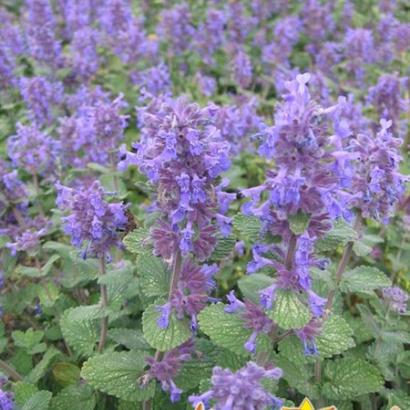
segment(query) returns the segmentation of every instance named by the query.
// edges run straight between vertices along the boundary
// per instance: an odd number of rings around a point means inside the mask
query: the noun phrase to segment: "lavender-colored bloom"
[[[406,22],[408,23],[400,23],[395,29],[392,35],[392,41],[396,50],[397,53],[403,53],[409,50],[410,48],[410,23]]]
[[[322,41],[328,34],[332,32],[335,26],[332,14],[332,2],[327,2],[323,4],[318,0],[309,0],[304,2],[303,8],[301,10],[301,17],[304,27],[305,32],[315,44]]]
[[[213,286],[212,276],[215,272],[206,266],[202,268],[196,265],[193,261],[188,259],[183,263],[177,284],[170,297],[170,301],[163,305],[157,308],[161,313],[158,323],[159,327],[164,328],[168,327],[170,314],[175,311],[176,317],[181,320],[187,315],[191,320],[191,327],[195,332],[197,325],[197,314],[205,307],[208,300],[208,293]]]
[[[218,111],[216,117],[216,125],[225,139],[230,142],[232,154],[236,155],[240,152],[245,150],[250,151],[254,150],[251,144],[251,137],[258,133],[263,127],[263,120],[257,113],[258,106],[256,99],[249,99],[245,97],[236,98],[234,105],[222,106]]]
[[[333,70],[334,66],[340,62],[342,57],[341,52],[342,52],[342,48],[340,44],[335,42],[325,42],[322,46],[317,54],[314,54],[316,59],[316,63],[318,67],[324,74],[328,75],[332,75],[334,71]]]
[[[73,39],[71,44],[72,52],[72,60],[73,72],[80,80],[87,81],[97,73],[99,66],[99,57],[97,52],[98,34],[94,29],[86,27],[77,31],[73,35]]]
[[[26,50],[26,46],[22,32],[20,26],[15,23],[11,14],[10,14],[4,9],[0,9],[0,48],[5,52],[8,57],[13,60],[17,56],[23,55]]]
[[[33,121],[40,125],[49,125],[54,118],[53,113],[53,109],[61,103],[64,96],[63,85],[59,82],[51,82],[46,78],[41,76],[29,78],[25,77],[20,79],[20,91],[24,101],[29,111],[29,115]]]
[[[92,20],[92,14],[93,0],[60,0],[59,2],[62,10],[62,14],[64,18],[64,22],[66,27],[66,35],[70,38],[78,31],[89,27]]]
[[[65,233],[71,236],[72,244],[79,248],[85,246],[84,257],[88,254],[98,256],[102,256],[107,254],[113,246],[122,247],[118,232],[119,229],[124,229],[128,221],[125,212],[124,206],[120,203],[109,203],[104,200],[104,191],[97,180],[91,186],[78,189],[70,188],[57,184],[57,205],[60,209],[69,211],[70,215],[63,218],[64,229]]]
[[[111,1],[106,1],[104,6],[101,11],[100,21],[103,29],[110,35],[115,37],[121,32],[127,32],[130,28],[133,22],[133,17],[132,13],[131,4],[129,0],[109,0]]]
[[[56,24],[50,2],[47,0],[27,0],[28,16],[28,26],[27,30],[28,36],[28,41],[31,55],[37,60],[45,63],[55,68],[59,66],[61,62],[61,43],[57,40],[55,30]]]
[[[322,322],[316,319],[312,319],[307,325],[300,329],[295,331],[295,332],[298,337],[302,342],[304,347],[304,351],[305,355],[317,355],[319,352],[316,345],[316,337],[321,334],[322,326]]]
[[[22,251],[26,252],[33,253],[38,250],[40,243],[40,238],[46,234],[48,229],[47,227],[39,230],[29,230],[31,229],[26,230],[14,238],[15,242],[10,242],[6,244],[6,247],[10,249],[12,255],[16,255],[17,253]]]
[[[78,108],[77,114],[70,117],[66,117],[60,120],[60,126],[59,131],[62,150],[65,154],[63,159],[69,164],[71,162],[78,166],[84,165],[90,162],[96,162],[102,164],[108,164],[110,159],[110,155],[115,151],[118,145],[122,141],[127,121],[127,116],[122,115],[121,111],[126,104],[121,95],[112,101],[99,97],[90,100],[90,105],[83,105]]]
[[[404,290],[397,286],[385,288],[382,291],[382,296],[385,301],[388,305],[390,309],[400,314],[404,314],[407,309],[407,302],[409,298],[408,293],[404,291]]]
[[[248,15],[245,5],[242,1],[238,0],[233,0],[228,3],[225,7],[225,11],[227,18],[227,31],[226,35],[230,43],[229,46],[234,49],[239,45],[243,44],[251,31],[255,28],[258,22],[256,17]]]
[[[392,129],[397,131],[400,115],[409,109],[409,100],[404,99],[402,95],[407,86],[408,78],[401,78],[396,74],[384,74],[379,77],[377,84],[369,89],[368,101],[373,104],[381,118],[386,118],[392,120]]]
[[[162,41],[166,41],[172,54],[177,55],[181,54],[188,49],[195,31],[194,27],[192,26],[191,19],[192,19],[188,4],[184,3],[180,3],[167,10],[163,10],[160,15],[160,21],[157,28],[157,34]]]
[[[215,117],[216,107],[210,106],[202,109],[195,104],[190,104],[184,99],[173,100],[162,98],[153,100],[149,106],[139,110],[139,119],[142,133],[140,142],[133,145],[134,152],[131,157],[135,163],[157,188],[157,198],[153,208],[162,213],[159,229],[153,227],[153,234],[161,241],[154,247],[161,256],[165,257],[170,254],[167,248],[174,249],[179,248],[184,255],[192,253],[202,260],[209,256],[215,245],[215,222],[221,222],[224,229],[227,221],[217,215],[222,212],[218,209],[218,193],[221,189],[216,187],[215,179],[229,167],[229,147],[213,124]],[[169,238],[174,238],[175,242],[165,243],[158,234],[161,230]],[[217,195],[209,195],[212,190]]]
[[[210,97],[215,94],[217,86],[217,83],[214,77],[208,76],[201,73],[197,73],[196,78],[197,83],[201,93],[208,97]]]
[[[0,90],[5,89],[9,87],[14,87],[16,83],[16,80],[14,72],[15,68],[15,62],[13,58],[7,50],[5,46],[0,43]]]
[[[139,71],[132,75],[132,79],[133,83],[141,87],[141,91],[144,96],[157,97],[161,95],[172,96],[172,84],[168,68],[163,62],[157,65],[144,70]]]
[[[235,55],[232,62],[233,72],[233,76],[234,80],[241,88],[245,88],[249,87],[252,81],[252,65],[251,61],[249,57],[244,50],[239,50]]]
[[[0,391],[0,406],[1,410],[14,410],[15,408],[14,398],[13,393],[4,391],[1,388]]]
[[[353,179],[353,205],[360,209],[364,217],[368,217],[387,222],[389,217],[392,215],[394,208],[404,192],[404,187],[405,177],[399,172],[399,165],[402,158],[399,148],[402,142],[401,139],[394,137],[390,131],[392,121],[380,120],[381,129],[375,136],[370,134],[360,134],[354,142],[352,148],[357,155],[359,159]]]
[[[17,203],[23,201],[27,197],[28,193],[25,186],[23,182],[19,179],[18,174],[16,169],[11,170],[11,166],[4,160],[0,159],[0,186],[2,194],[1,200],[6,199],[7,202],[13,203]]]
[[[348,70],[354,73],[357,81],[363,81],[365,72],[363,66],[365,64],[370,64],[374,62],[376,58],[374,41],[372,31],[367,29],[360,28],[354,29],[349,28],[346,33],[344,41],[344,55],[347,62],[347,66]]]
[[[204,63],[212,65],[214,64],[214,53],[223,45],[225,38],[224,29],[227,19],[224,11],[212,8],[208,8],[205,21],[200,23],[197,30],[195,31],[193,39],[193,46],[202,58]]]
[[[47,135],[39,130],[37,126],[33,125],[25,126],[19,123],[17,126],[17,134],[8,138],[8,155],[16,166],[22,168],[32,174],[37,174],[41,175],[53,171],[59,147],[57,142]]]
[[[192,340],[190,340],[180,346],[169,351],[164,354],[163,358],[159,361],[152,357],[146,358],[150,368],[147,373],[148,379],[155,379],[159,381],[163,390],[170,393],[170,398],[172,402],[179,401],[182,390],[175,385],[174,379],[178,374],[184,362],[191,359],[194,348]]]
[[[214,367],[211,379],[212,386],[210,390],[199,396],[190,396],[189,401],[194,407],[201,402],[208,406],[211,400],[215,403],[213,407],[216,410],[246,410],[251,408],[255,410],[263,410],[267,408],[278,410],[282,406],[282,402],[265,390],[261,383],[265,379],[271,379],[276,380],[282,377],[282,370],[279,368],[266,369],[258,365],[253,362],[249,362],[246,366],[234,373],[228,369],[223,369],[219,367]]]

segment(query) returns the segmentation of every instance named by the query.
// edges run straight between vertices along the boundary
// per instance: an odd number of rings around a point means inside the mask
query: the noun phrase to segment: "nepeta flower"
[[[233,76],[234,80],[240,87],[245,88],[249,87],[252,81],[252,64],[250,59],[244,50],[239,50],[235,55],[232,62],[233,72]]]
[[[88,254],[100,257],[106,255],[113,246],[122,247],[121,242],[118,234],[118,230],[124,229],[128,221],[125,212],[124,206],[120,203],[107,203],[104,198],[105,194],[99,182],[95,181],[92,185],[78,189],[65,187],[58,183],[56,186],[58,194],[56,203],[60,209],[68,211],[70,215],[66,217],[62,218],[65,233],[71,236],[71,240],[73,245],[79,248],[86,244],[85,249],[83,251],[84,258]]]
[[[317,319],[312,319],[308,324],[301,329],[294,331],[298,337],[302,342],[304,347],[304,351],[305,355],[317,355],[319,352],[316,345],[316,337],[321,334],[322,326],[322,322]]]
[[[14,397],[12,393],[11,392],[7,392],[0,389],[0,408],[3,410],[14,410],[15,408]]]
[[[133,20],[131,5],[129,0],[111,0],[106,2],[101,11],[100,21],[102,27],[109,35],[113,36],[117,36],[121,32],[127,32],[130,28],[132,24]]]
[[[62,10],[62,14],[64,18],[64,22],[66,27],[66,33],[67,37],[71,37],[78,31],[89,27],[92,21],[93,7],[93,0],[60,0],[59,2]]]
[[[211,380],[212,386],[210,390],[199,396],[190,396],[189,401],[195,407],[198,403],[203,402],[208,409],[212,400],[213,401],[215,410],[248,410],[246,409],[262,410],[269,408],[277,410],[282,406],[282,401],[266,391],[261,382],[265,379],[269,379],[278,380],[282,375],[282,370],[279,368],[266,369],[250,361],[246,366],[239,370],[235,373],[228,369],[223,369],[219,367],[214,368]]]
[[[168,68],[163,62],[153,67],[148,68],[144,70],[138,71],[132,75],[132,81],[141,88],[141,92],[144,97],[150,96],[151,97],[157,97],[161,95],[172,96],[172,84]]]
[[[192,40],[195,30],[191,22],[192,17],[187,3],[180,3],[167,10],[163,10],[160,14],[160,20],[157,29],[157,34],[162,41],[166,41],[171,53],[178,56],[187,50]]]
[[[9,87],[13,87],[16,82],[14,71],[15,67],[15,62],[1,43],[0,46],[0,90],[4,89],[5,91]]]
[[[124,163],[134,162],[157,189],[157,197],[152,209],[160,211],[162,215],[156,226],[152,230],[153,237],[159,239],[160,243],[155,244],[155,249],[166,259],[170,254],[170,250],[178,249],[185,255],[192,253],[202,260],[209,256],[216,244],[216,232],[215,223],[220,226],[221,230],[226,228],[227,220],[221,217],[227,210],[220,207],[226,198],[222,192],[222,186],[217,186],[215,181],[218,176],[229,167],[229,146],[222,138],[214,124],[216,108],[212,106],[201,108],[195,104],[190,104],[183,98],[176,100],[162,98],[153,100],[148,107],[139,110],[139,118],[141,130],[141,141],[133,145],[133,152],[123,158]],[[161,239],[161,234],[175,241],[167,244]]]
[[[405,177],[399,172],[399,165],[402,158],[399,148],[402,142],[400,138],[395,138],[390,131],[392,121],[380,120],[381,129],[375,136],[370,133],[364,134],[359,134],[357,138],[352,142],[352,148],[359,158],[353,178],[353,205],[360,209],[364,217],[368,217],[387,222],[388,218],[392,215],[394,208],[404,192],[404,187]]]
[[[215,63],[214,58],[215,52],[223,45],[225,38],[224,29],[227,19],[224,11],[213,8],[208,8],[206,15],[205,21],[200,23],[197,30],[195,31],[193,39],[194,47],[202,58],[205,64],[213,65]]]
[[[10,137],[7,142],[8,154],[15,165],[22,168],[32,174],[41,174],[52,172],[54,168],[59,148],[58,142],[54,140],[46,134],[40,131],[38,127],[34,125],[30,125],[26,126],[19,123],[17,125],[17,134]]]
[[[50,2],[47,0],[27,0],[28,14],[28,27],[27,29],[30,52],[33,57],[40,62],[43,62],[55,68],[59,66],[61,62],[61,43],[57,40],[55,30],[56,24]]]
[[[242,1],[234,0],[227,3],[225,7],[225,11],[227,19],[227,30],[226,35],[229,41],[229,47],[235,49],[244,43],[246,39],[249,34],[256,26],[258,22],[256,17],[248,15],[245,5]]]
[[[347,66],[348,70],[354,73],[357,81],[363,81],[365,72],[363,65],[366,64],[370,64],[374,62],[376,57],[374,41],[372,32],[373,31],[361,28],[353,29],[349,28],[346,33],[344,41],[344,55],[347,62]]]
[[[369,89],[368,101],[373,104],[381,118],[385,118],[391,120],[393,124],[393,130],[397,130],[400,115],[408,110],[409,106],[409,100],[404,99],[402,95],[407,86],[408,78],[401,78],[396,74],[384,74],[379,77],[377,84]]]
[[[389,308],[398,313],[401,314],[405,313],[407,309],[407,302],[410,296],[403,290],[397,286],[385,288],[382,291],[382,296],[386,303],[388,304]]]
[[[11,166],[7,162],[0,159],[0,186],[2,194],[1,200],[3,200],[3,196],[6,201],[12,203],[16,203],[21,202],[27,197],[28,193],[24,184],[18,177],[18,173],[16,169],[11,170]]]
[[[78,30],[74,33],[71,45],[72,53],[72,61],[73,71],[81,80],[86,81],[97,73],[99,66],[99,57],[97,52],[98,34],[95,30],[87,27]]]
[[[184,362],[191,359],[194,348],[192,340],[190,340],[180,346],[169,351],[164,354],[163,358],[159,362],[152,357],[148,357],[147,361],[150,366],[148,373],[148,378],[158,380],[161,384],[162,389],[167,392],[170,392],[170,398],[172,402],[179,401],[182,390],[175,385],[174,379],[178,374]]]
[[[333,31],[335,25],[332,14],[332,2],[327,2],[323,4],[318,0],[309,0],[304,2],[303,8],[301,10],[301,17],[304,27],[305,32],[310,38],[316,44],[322,41],[327,35]]]
[[[46,78],[41,76],[29,78],[25,77],[20,79],[20,91],[24,101],[29,111],[29,115],[33,121],[40,125],[49,125],[54,118],[53,113],[53,109],[61,103],[64,97],[63,85],[59,82],[51,82]]]
[[[198,72],[196,76],[196,80],[201,93],[208,97],[211,97],[216,92],[217,84],[215,78]]]
[[[205,265],[199,268],[192,260],[188,259],[183,262],[176,287],[172,290],[169,302],[164,305],[157,307],[161,314],[158,320],[158,326],[162,328],[167,328],[169,324],[169,318],[172,312],[176,312],[176,317],[181,320],[187,315],[191,320],[191,327],[194,332],[197,328],[197,314],[206,306],[208,299],[208,294],[214,285],[212,278],[216,271],[216,267]]]
[[[39,230],[37,230],[35,226],[33,229],[28,229],[22,232],[21,234],[17,234],[14,239],[15,242],[10,242],[6,243],[6,247],[11,250],[11,254],[15,256],[17,253],[22,251],[32,253],[36,252],[38,250],[40,243],[40,238],[46,234],[48,230],[48,226]]]
[[[239,312],[244,322],[244,327],[252,331],[251,335],[244,345],[245,349],[252,353],[256,353],[256,338],[261,333],[270,333],[274,328],[274,324],[272,321],[259,306],[248,300],[242,302],[235,297],[234,291],[231,291],[228,296],[229,305],[225,309],[226,312],[231,313]]]

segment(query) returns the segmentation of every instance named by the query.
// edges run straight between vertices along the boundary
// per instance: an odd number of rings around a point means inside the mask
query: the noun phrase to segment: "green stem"
[[[23,379],[23,377],[12,367],[9,364],[2,360],[0,360],[0,369],[4,371],[10,378],[17,382],[18,381],[22,381]]]
[[[328,294],[327,301],[325,309],[325,319],[329,315],[332,309],[337,288],[339,287],[342,277],[351,258],[353,249],[354,241],[349,241],[346,246],[343,252],[342,257],[339,262],[336,272],[335,279],[335,288],[330,290]],[[356,217],[354,225],[354,231],[358,232],[363,222],[362,217],[360,211]]]
[[[106,314],[101,320],[100,339],[99,337],[98,352],[101,353],[105,346],[107,336],[108,328],[108,317]],[[107,286],[103,284],[100,285],[101,301],[101,307],[105,310],[108,305],[108,299]],[[100,275],[103,276],[106,274],[105,256],[104,254],[99,258],[100,270]]]

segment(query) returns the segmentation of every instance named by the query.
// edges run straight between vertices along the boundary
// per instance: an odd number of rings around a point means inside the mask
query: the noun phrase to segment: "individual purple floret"
[[[61,210],[70,212],[68,216],[62,218],[65,233],[71,236],[72,245],[83,249],[84,258],[88,255],[100,257],[107,255],[112,247],[121,247],[122,246],[118,231],[124,229],[128,221],[123,204],[119,203],[109,203],[104,199],[105,193],[99,182],[95,181],[93,184],[76,189],[63,186],[58,183],[56,186],[58,194],[56,203]]]
[[[25,77],[20,79],[20,91],[24,101],[29,111],[30,118],[39,125],[50,125],[54,118],[53,111],[62,101],[64,97],[64,92],[63,85],[59,82],[51,82],[46,78],[41,76],[29,78]]]
[[[197,314],[207,305],[209,291],[213,288],[214,284],[212,278],[216,270],[215,266],[209,266],[205,265],[201,267],[197,265],[189,259],[184,261],[178,279],[175,289],[172,290],[169,302],[164,305],[157,307],[161,314],[157,324],[161,328],[167,328],[169,324],[169,319],[172,312],[175,312],[176,316],[180,320],[187,316],[191,319],[191,327],[194,332],[197,328]]]
[[[282,377],[282,370],[279,368],[266,369],[253,362],[249,362],[246,366],[234,373],[228,369],[223,369],[219,367],[214,367],[211,379],[212,386],[211,389],[199,396],[190,396],[189,400],[193,407],[202,402],[208,410],[211,406],[212,400],[214,410],[246,410],[250,409],[257,410],[263,410],[268,408],[274,410],[279,410],[282,405],[282,401],[266,391],[261,382],[265,379],[271,379],[276,380]]]
[[[141,140],[133,145],[133,152],[124,156],[122,162],[127,164],[134,163],[157,189],[157,197],[152,209],[160,211],[162,215],[152,230],[154,245],[158,255],[167,258],[178,248],[184,256],[192,253],[201,260],[206,259],[214,248],[216,241],[216,224],[225,236],[229,231],[230,220],[224,216],[226,206],[222,207],[228,197],[222,191],[223,186],[217,186],[215,179],[229,167],[229,144],[223,140],[217,128],[213,125],[217,109],[214,105],[202,108],[195,104],[190,104],[183,98],[175,100],[164,98],[155,99],[145,108],[139,110],[139,119],[141,130]],[[164,237],[172,240],[165,243]]]
[[[59,143],[46,134],[40,131],[36,125],[24,125],[17,123],[17,134],[9,137],[7,142],[8,154],[14,165],[23,169],[32,174],[42,175],[54,171],[55,163],[59,149]]]
[[[162,390],[170,393],[170,398],[172,402],[179,401],[182,390],[177,387],[174,381],[175,378],[178,374],[184,362],[191,359],[194,348],[193,341],[189,340],[180,346],[165,353],[161,360],[157,360],[153,357],[146,358],[150,367],[147,373],[148,379],[157,379],[161,384]]]
[[[375,135],[370,132],[363,134],[359,134],[356,139],[352,142],[354,151],[359,158],[353,178],[353,205],[360,209],[365,218],[373,218],[382,221],[386,223],[392,214],[397,203],[404,192],[405,177],[400,172],[399,167],[402,157],[399,148],[403,140],[393,136],[390,130],[392,122],[382,119],[380,122],[381,130]]]
[[[232,62],[233,72],[233,76],[234,80],[241,88],[245,88],[249,87],[252,81],[252,65],[251,61],[249,57],[244,50],[238,50],[234,56]]]
[[[382,296],[385,301],[388,305],[390,309],[400,314],[404,314],[407,309],[407,302],[409,298],[408,293],[404,291],[404,290],[397,286],[387,287],[382,290]]]

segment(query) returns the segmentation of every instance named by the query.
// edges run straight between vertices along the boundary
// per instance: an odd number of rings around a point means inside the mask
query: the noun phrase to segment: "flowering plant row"
[[[296,406],[307,396],[317,407],[333,404],[340,410],[410,408],[408,386],[410,333],[408,303],[410,250],[409,131],[410,10],[404,2],[383,0],[353,1],[234,0],[230,1],[27,0],[0,4],[0,303],[1,307],[0,340],[0,409],[45,410],[85,409],[154,410],[171,409],[262,410]]]

